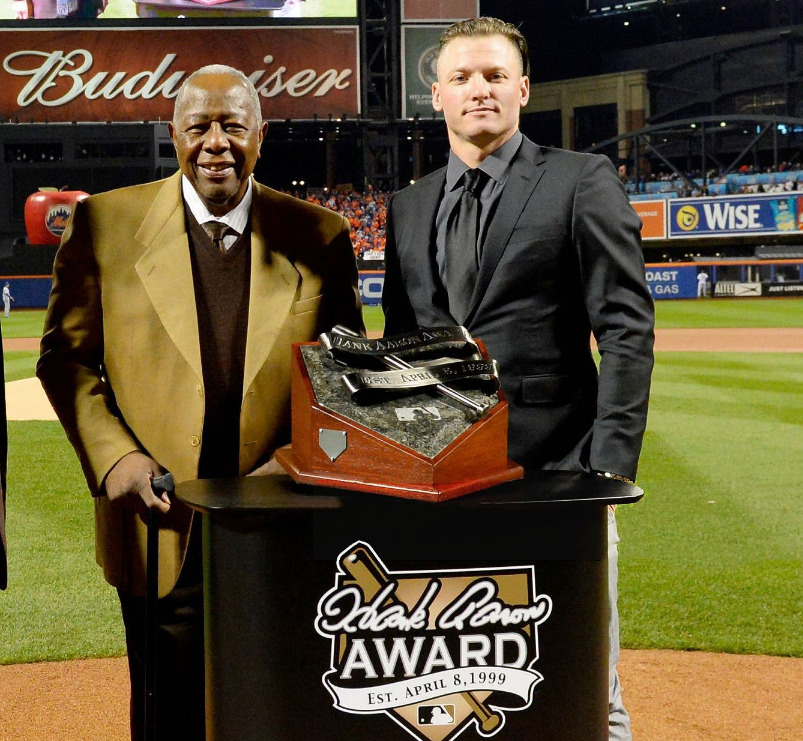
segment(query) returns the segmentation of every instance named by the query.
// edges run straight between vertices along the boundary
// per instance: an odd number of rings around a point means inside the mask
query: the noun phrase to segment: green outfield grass
[[[9,422],[8,502],[9,590],[0,594],[0,664],[87,657],[122,655],[125,651],[122,627],[115,591],[105,584],[100,570],[94,563],[93,505],[75,457],[58,422]]]
[[[803,512],[799,494],[803,471],[803,365],[800,354],[698,353],[660,353],[657,358],[650,415],[639,479],[647,494],[640,504],[620,508],[622,637],[626,647],[693,649],[803,656]],[[9,424],[9,506],[10,590],[0,594],[0,663],[123,654],[124,644],[115,593],[105,585],[93,558],[92,504],[71,448],[56,422],[13,422]],[[732,310],[744,308],[744,321],[737,326],[782,326],[782,317],[801,316],[803,301],[750,301],[659,302],[657,312],[662,326],[717,326],[733,320]],[[36,353],[6,353],[8,377],[23,373],[26,362],[32,368]],[[381,310],[366,309],[368,328],[381,329]]]
[[[677,300],[656,302],[656,326],[663,328],[748,327],[803,327],[803,301],[796,299],[739,299],[733,300]],[[24,337],[39,337],[44,323],[44,310],[13,310],[10,317],[2,320],[3,338]],[[363,310],[366,326],[369,331],[381,331],[385,323],[381,308],[377,306],[364,306]]]
[[[35,374],[35,368],[36,362],[39,356],[39,352],[35,350],[23,350],[21,351],[8,351],[4,353],[4,359],[5,381],[9,382],[33,377]]]
[[[624,646],[686,648],[733,652],[803,656],[803,509],[800,505],[800,483],[803,478],[803,362],[798,354],[691,353],[661,353],[657,356],[648,426],[638,480],[647,493],[643,502],[620,511],[622,636]]]
[[[656,328],[726,328],[803,327],[803,300],[797,299],[772,299],[674,300],[664,300],[655,302],[656,314]],[[369,331],[381,331],[384,325],[381,307],[367,305],[364,309],[365,324]]]
[[[678,328],[733,327],[738,328],[803,327],[803,302],[799,299],[716,299],[666,300],[656,301],[656,328]]]
[[[43,330],[45,314],[45,310],[12,310],[9,317],[0,319],[0,327],[2,330],[3,339],[20,338],[40,337]]]

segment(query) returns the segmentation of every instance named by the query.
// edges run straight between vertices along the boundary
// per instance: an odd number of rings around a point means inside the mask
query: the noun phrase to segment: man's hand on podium
[[[119,501],[124,505],[132,508],[145,518],[149,509],[154,508],[163,513],[167,513],[171,507],[167,492],[162,492],[160,496],[156,496],[150,483],[154,477],[162,475],[165,471],[152,459],[143,453],[136,451],[132,451],[119,460],[107,475],[105,482],[106,493],[110,501]]]

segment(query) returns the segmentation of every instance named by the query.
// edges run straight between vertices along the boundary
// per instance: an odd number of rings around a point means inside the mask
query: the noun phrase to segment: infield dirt
[[[803,736],[803,659],[756,656],[743,656],[659,650],[647,651],[624,650],[620,666],[625,700],[631,714],[635,741],[799,741]],[[8,741],[127,741],[128,686],[125,658],[4,666],[0,666],[0,687],[2,691],[2,714],[0,740]]]

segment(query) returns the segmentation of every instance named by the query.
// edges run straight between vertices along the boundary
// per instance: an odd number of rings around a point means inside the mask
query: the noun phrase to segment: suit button
[[[203,397],[203,387],[200,385],[198,385],[196,389],[199,396],[202,397]]]
[[[194,447],[198,447],[200,444],[200,438],[194,435],[189,438],[190,445]]]

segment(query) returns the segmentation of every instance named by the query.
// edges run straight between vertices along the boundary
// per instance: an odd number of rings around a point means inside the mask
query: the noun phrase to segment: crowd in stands
[[[705,181],[701,171],[685,172],[685,177],[676,172],[664,172],[652,173],[641,179],[638,194],[634,180],[628,179],[624,166],[620,167],[620,176],[631,199],[691,197],[759,193],[777,193],[803,191],[803,170],[783,161],[778,167],[761,168],[745,165],[724,177],[717,169],[705,172]],[[351,238],[361,269],[384,268],[385,232],[387,208],[391,193],[375,190],[369,186],[367,191],[361,192],[347,188],[327,189],[311,188],[304,191],[286,191],[295,196],[338,212],[347,218],[351,227]]]
[[[726,175],[722,171],[714,169],[708,170],[705,174],[700,170],[683,173],[663,171],[645,173],[640,176],[638,186],[630,173],[629,178],[626,166],[619,167],[620,178],[632,200],[653,197],[671,198],[698,197],[763,193],[778,193],[803,191],[803,168],[795,164],[783,162],[777,166],[761,167],[750,165],[742,165]]]
[[[295,192],[291,193],[312,203],[326,207],[346,217],[351,227],[351,237],[356,256],[364,263],[376,262],[378,268],[382,263],[385,247],[385,227],[387,215],[387,204],[392,193],[374,190],[370,185],[365,193],[347,189],[308,189],[305,193]]]

